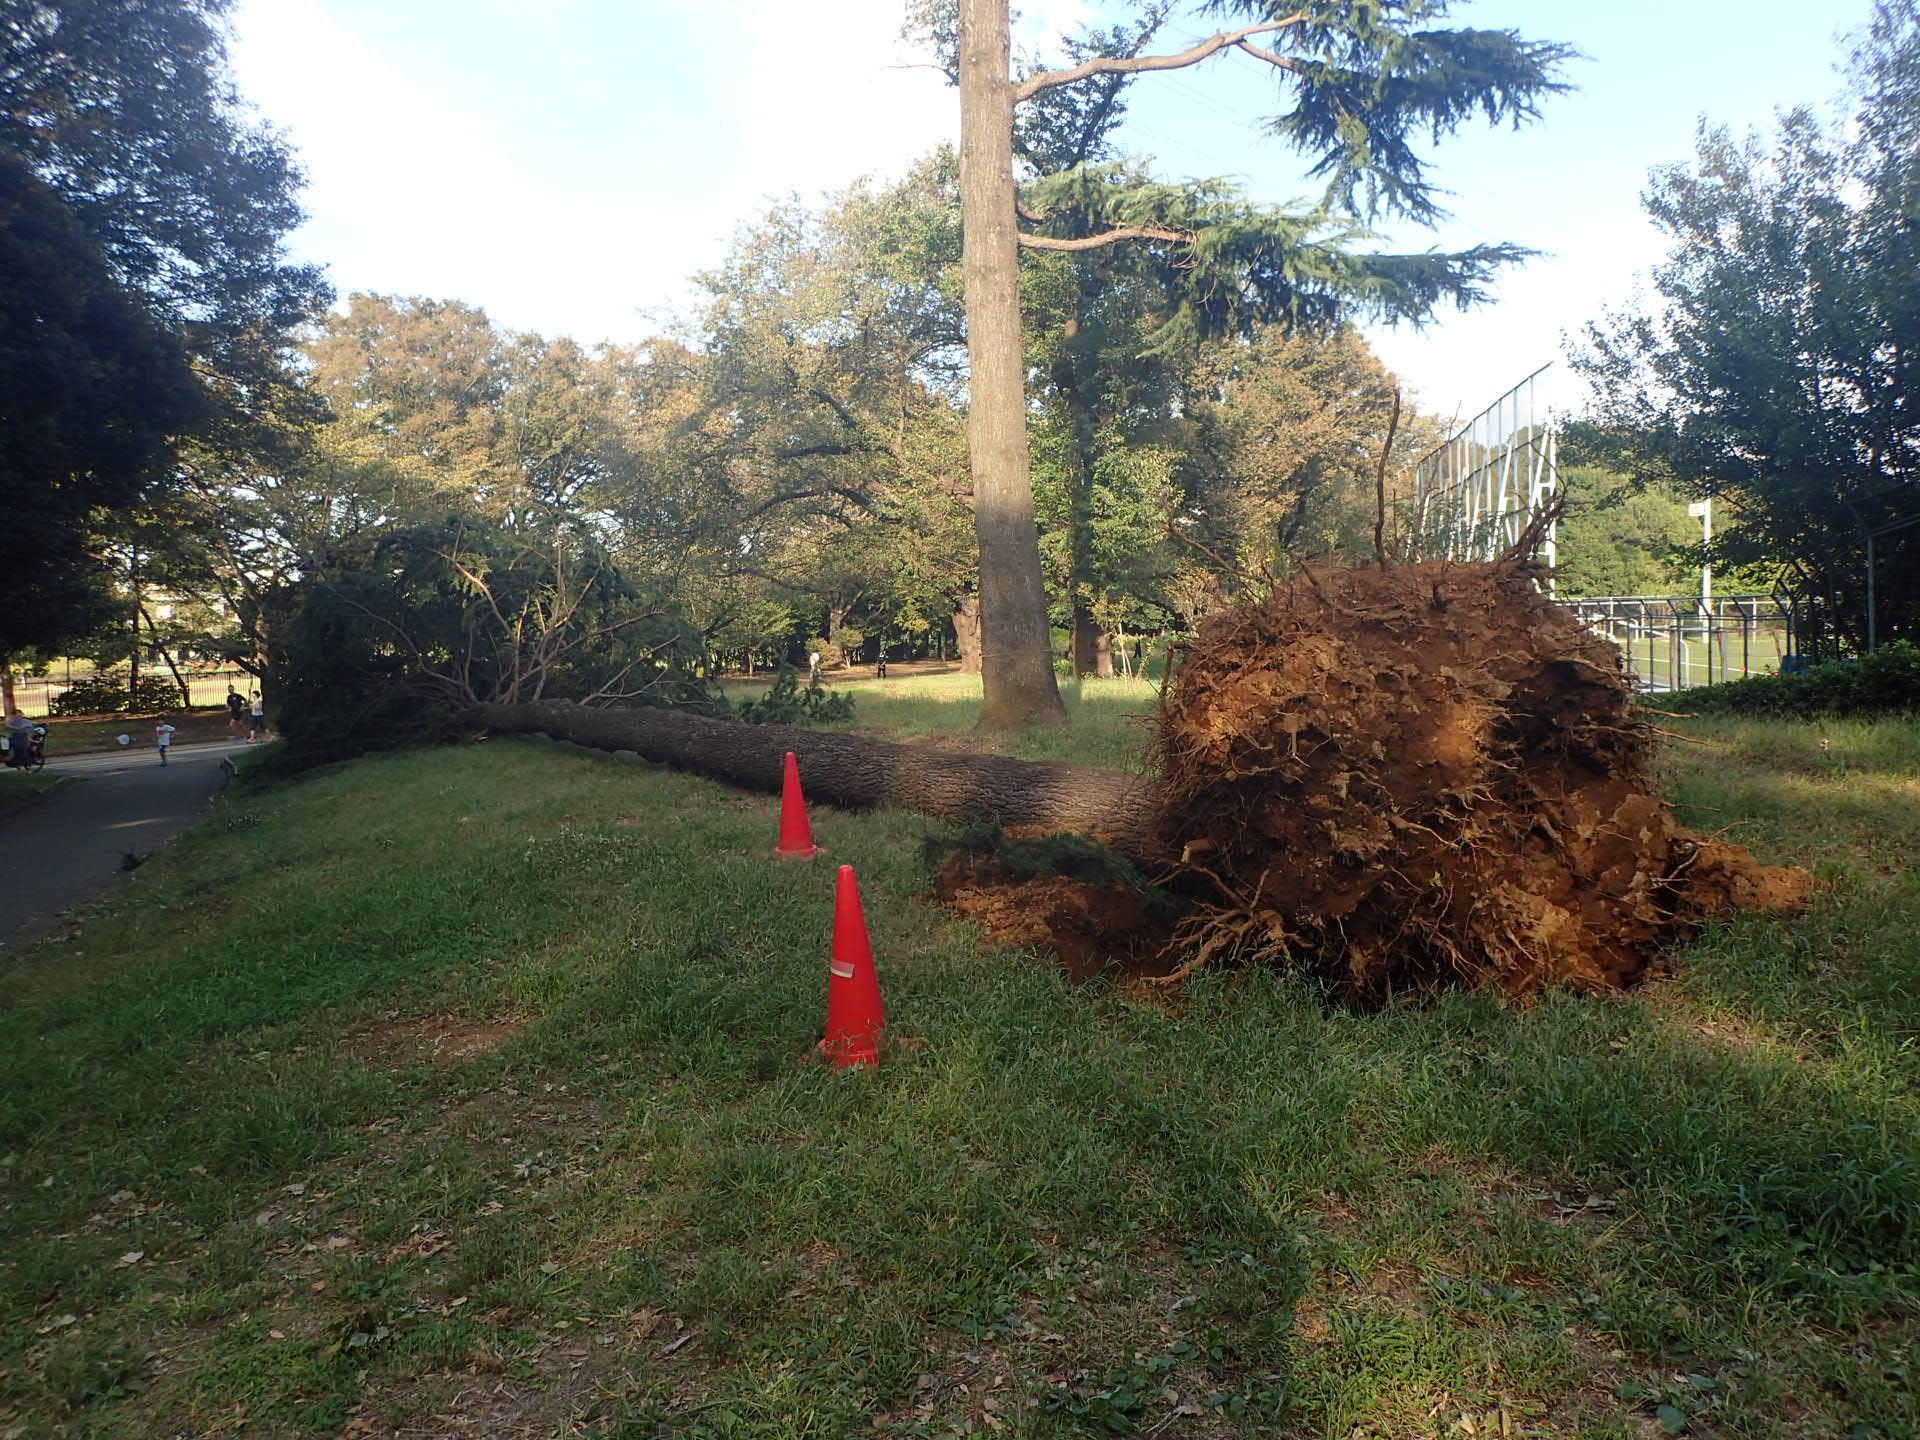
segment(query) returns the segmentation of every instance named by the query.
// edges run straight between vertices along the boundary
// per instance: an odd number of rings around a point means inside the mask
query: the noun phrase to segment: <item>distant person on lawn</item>
[[[265,735],[267,728],[264,713],[264,704],[259,692],[255,691],[251,697],[247,743],[252,743]]]
[[[169,764],[169,753],[176,727],[170,723],[165,715],[156,717],[155,728],[155,741],[159,754],[161,767]]]
[[[247,728],[248,712],[248,702],[235,688],[231,687],[226,698],[226,704],[229,711],[231,732],[237,736]]]

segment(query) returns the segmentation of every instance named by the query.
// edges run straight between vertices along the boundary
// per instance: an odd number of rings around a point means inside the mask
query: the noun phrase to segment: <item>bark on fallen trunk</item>
[[[1158,836],[1160,815],[1157,785],[1146,777],[1066,764],[1033,762],[777,725],[753,725],[656,708],[607,709],[554,701],[477,707],[480,724],[496,733],[541,733],[597,749],[633,751],[651,760],[769,794],[780,792],[785,752],[795,752],[807,798],[854,810],[889,804],[932,816],[963,820],[989,814],[1006,826],[1028,825],[1093,834],[1126,856],[1150,865],[1168,860]]]

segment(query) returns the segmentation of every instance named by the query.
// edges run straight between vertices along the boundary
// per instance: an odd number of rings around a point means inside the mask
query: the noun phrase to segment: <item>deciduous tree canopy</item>
[[[226,73],[224,0],[9,0],[0,6],[0,410],[0,473],[11,511],[0,559],[15,597],[0,625],[0,658],[24,644],[64,643],[93,619],[99,590],[90,515],[129,504],[166,474],[177,438],[197,432],[209,443],[242,446],[287,379],[283,365],[290,328],[314,309],[326,292],[315,269],[286,263],[280,241],[298,218],[296,170],[281,139],[246,117]]]
[[[1691,494],[1729,496],[1738,507],[1714,541],[1720,561],[1786,563],[1828,607],[1843,637],[1857,646],[1867,633],[1867,544],[1877,530],[1876,627],[1881,638],[1920,627],[1920,527],[1887,529],[1920,513],[1920,179],[1920,12],[1909,0],[1884,0],[1852,59],[1853,114],[1831,128],[1804,109],[1785,115],[1770,142],[1703,126],[1695,164],[1656,171],[1645,204],[1674,241],[1670,257],[1653,275],[1659,307],[1594,326],[1581,362],[1597,386],[1603,435],[1592,438],[1591,452],[1626,473],[1675,480]]]
[[[131,504],[170,453],[170,436],[194,422],[203,408],[181,347],[114,278],[104,256],[59,197],[15,156],[0,152],[0,348],[0,492],[8,497],[7,523],[0,527],[0,574],[7,575],[8,603],[0,609],[0,658],[20,649],[64,645],[95,624],[108,604],[104,575],[88,543],[87,521],[95,509]]]

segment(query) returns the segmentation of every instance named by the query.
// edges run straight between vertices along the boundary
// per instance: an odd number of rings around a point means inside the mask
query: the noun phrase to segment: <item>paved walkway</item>
[[[0,821],[0,848],[8,857],[8,882],[0,898],[0,954],[47,932],[63,912],[101,897],[124,872],[123,858],[129,851],[144,856],[199,817],[224,776],[220,761],[245,745],[227,742],[175,748],[170,764],[162,768],[150,744],[124,752],[51,757],[43,774],[68,774],[76,778],[49,795]],[[0,772],[0,787],[14,778]]]

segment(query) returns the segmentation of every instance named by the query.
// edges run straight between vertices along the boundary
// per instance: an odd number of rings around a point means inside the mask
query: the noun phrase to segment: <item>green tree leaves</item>
[[[1616,316],[1591,328],[1579,363],[1596,385],[1603,434],[1590,438],[1588,453],[1627,474],[1676,480],[1689,494],[1729,496],[1738,510],[1715,538],[1718,562],[1787,564],[1828,607],[1853,645],[1866,637],[1868,536],[1920,511],[1920,246],[1920,154],[1911,141],[1920,120],[1920,11],[1905,0],[1884,0],[1853,61],[1855,114],[1831,131],[1804,110],[1783,117],[1770,143],[1703,126],[1694,164],[1656,171],[1646,206],[1675,244],[1654,277],[1659,311]],[[1920,626],[1920,527],[1877,535],[1877,629],[1882,638]]]

